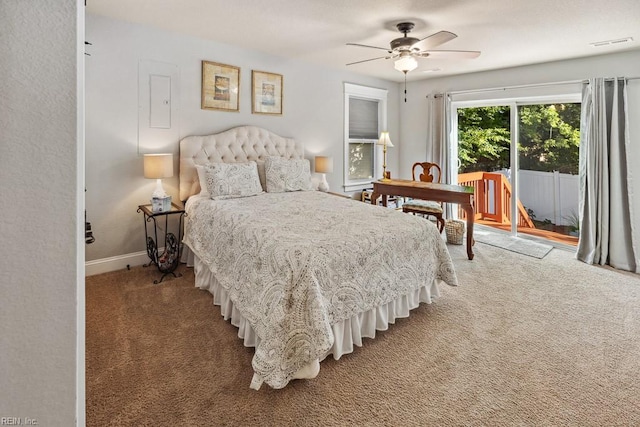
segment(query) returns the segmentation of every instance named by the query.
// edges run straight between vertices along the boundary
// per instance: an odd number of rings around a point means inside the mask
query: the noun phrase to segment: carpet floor
[[[265,386],[259,391],[250,390],[252,349],[243,347],[236,328],[223,320],[209,293],[193,287],[193,270],[179,267],[184,276],[153,285],[158,270],[139,267],[86,278],[86,419],[89,426],[420,426],[640,426],[640,276],[576,262],[572,253],[554,249],[541,260],[477,242],[474,261],[467,260],[464,246],[449,246],[459,277],[460,287],[442,286],[442,295],[432,304],[419,306],[408,319],[403,319],[341,360],[325,359],[316,380],[296,380],[280,391]]]

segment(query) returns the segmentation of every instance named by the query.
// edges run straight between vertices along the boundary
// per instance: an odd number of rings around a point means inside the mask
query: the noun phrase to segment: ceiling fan
[[[430,50],[456,38],[456,34],[446,31],[441,31],[421,39],[406,36],[415,26],[413,22],[401,22],[396,25],[399,32],[403,33],[403,37],[393,39],[390,43],[390,48],[385,48],[355,43],[347,43],[347,45],[377,49],[386,51],[387,55],[346,64],[347,66],[380,59],[396,59],[394,68],[406,74],[418,67],[418,63],[415,58],[459,59],[473,59],[480,55],[481,51],[438,50]]]

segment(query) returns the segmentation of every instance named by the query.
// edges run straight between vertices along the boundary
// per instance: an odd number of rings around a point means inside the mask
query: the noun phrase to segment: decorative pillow
[[[206,185],[211,199],[216,200],[251,196],[259,194],[263,192],[260,182],[256,162],[252,161],[247,163],[212,163],[204,167],[206,178]]]
[[[313,189],[311,184],[310,163],[308,159],[286,159],[279,157],[270,156],[265,158],[266,191],[270,193],[297,191],[309,191]]]
[[[265,161],[263,160],[258,160],[256,161],[257,165],[259,178],[262,186],[263,191],[266,191],[266,178],[265,165]]]
[[[208,191],[206,183],[206,176],[205,167],[202,165],[195,165],[195,167],[197,172],[198,180],[199,178],[200,191],[199,195],[207,197],[210,197],[209,191]]]

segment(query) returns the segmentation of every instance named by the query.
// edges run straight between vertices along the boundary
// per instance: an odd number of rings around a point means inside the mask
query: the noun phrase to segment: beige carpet
[[[283,390],[250,390],[252,349],[243,348],[236,329],[221,318],[208,293],[193,288],[193,271],[180,267],[185,276],[153,285],[157,270],[142,267],[87,278],[87,376],[87,426],[281,426],[294,425],[327,426],[640,426],[640,276],[581,264],[570,253],[554,249],[542,260],[477,243],[475,261],[467,261],[464,246],[449,246],[458,271],[460,287],[445,287],[436,303],[419,307],[409,319],[401,319],[390,329],[338,361],[324,360],[319,376],[313,381],[295,381]]]

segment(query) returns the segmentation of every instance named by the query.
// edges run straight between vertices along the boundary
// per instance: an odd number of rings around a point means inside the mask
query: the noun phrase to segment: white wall
[[[139,204],[147,203],[155,183],[142,177],[142,158],[138,153],[138,64],[140,60],[152,60],[178,65],[180,74],[179,137],[216,133],[238,125],[256,125],[303,142],[310,160],[316,153],[334,157],[334,173],[326,175],[332,191],[342,191],[343,144],[343,82],[350,82],[389,90],[388,127],[392,137],[399,134],[399,84],[315,66],[301,61],[267,55],[222,44],[87,14],[86,37],[92,44],[86,66],[87,167],[86,174],[86,195],[88,219],[92,224],[96,242],[87,246],[87,260],[97,260],[145,250],[142,220],[135,210]],[[202,59],[241,67],[240,112],[211,111],[200,109]],[[251,69],[283,74],[284,78],[284,110],[282,116],[251,115]],[[163,181],[165,190],[178,200],[178,176]],[[167,148],[175,153],[177,170],[178,139],[168,144],[158,141],[158,150],[163,151]],[[398,169],[398,151],[388,153],[388,164],[393,173]]]
[[[407,85],[408,96],[407,103],[400,102],[401,126],[400,138],[403,144],[400,150],[399,168],[404,178],[410,178],[410,168],[413,163],[424,159],[427,151],[428,125],[427,121],[429,102],[426,97],[435,93],[451,92],[534,84],[569,81],[587,79],[591,77],[640,76],[640,49],[622,53],[546,63],[514,68],[411,82]],[[567,87],[546,86],[534,89],[515,91],[501,91],[490,93],[478,93],[466,96],[465,99],[495,96],[505,98],[516,95],[534,95],[544,93],[562,93]],[[574,89],[579,91],[579,85],[575,84]],[[630,83],[636,85],[638,81]]]
[[[3,0],[0,4],[0,125],[0,198],[3,202],[0,224],[0,275],[0,301],[0,417],[20,417],[24,425],[29,417],[42,426],[73,426],[84,418],[84,394],[75,387],[84,380],[84,340],[80,338],[82,349],[77,348],[76,335],[83,336],[78,324],[83,322],[84,302],[78,303],[77,291],[84,289],[84,256],[79,250],[78,238],[83,200],[79,155],[82,149],[81,131],[82,118],[78,116],[77,103],[81,103],[77,82],[81,75],[78,71],[78,27],[82,27],[83,18],[76,15],[83,7],[74,0],[44,1]],[[80,394],[79,408],[76,414],[76,391]],[[82,353],[81,362],[76,361],[77,351]]]

